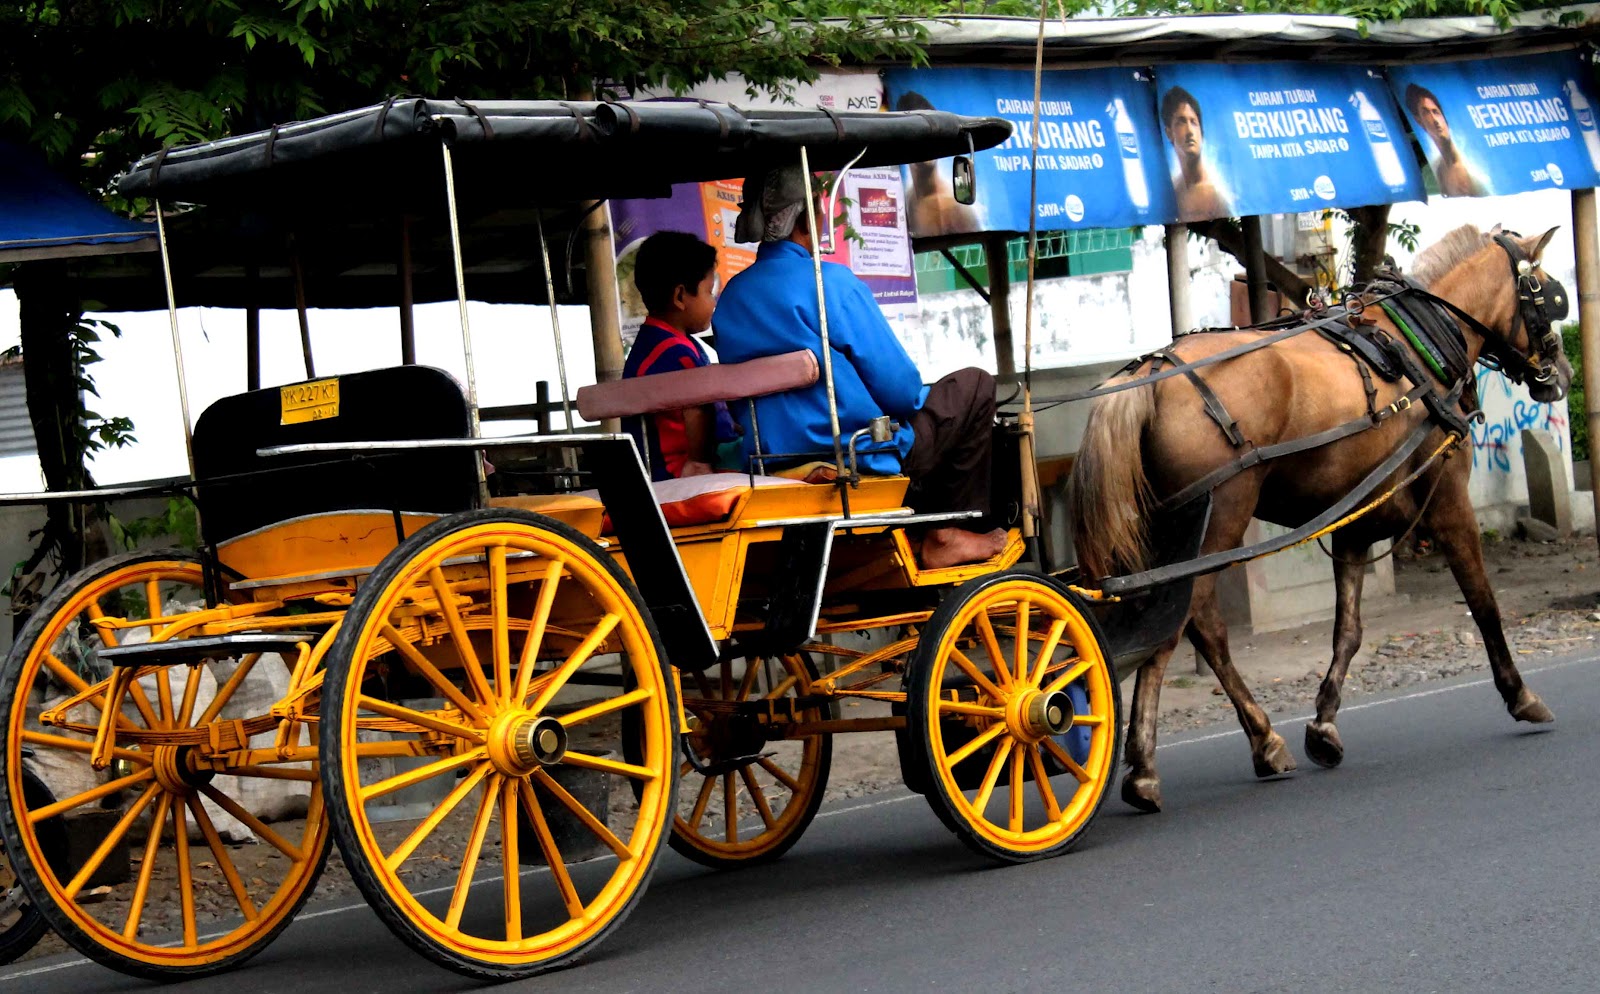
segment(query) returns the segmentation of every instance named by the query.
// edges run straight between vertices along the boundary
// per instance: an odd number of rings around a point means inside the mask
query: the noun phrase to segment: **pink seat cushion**
[[[596,384],[580,388],[576,397],[579,414],[587,420],[647,415],[722,402],[742,400],[809,386],[818,380],[818,364],[815,355],[807,349],[795,352],[749,360],[741,363],[718,364]]]
[[[801,482],[782,478],[730,473],[716,473],[699,476],[658,481],[652,484],[656,500],[669,527],[675,528],[712,523],[726,519],[740,499],[750,491],[753,479],[755,487],[790,486],[806,486]],[[604,534],[612,534],[614,530],[608,514],[601,528]],[[584,491],[579,496],[598,495],[598,491]]]

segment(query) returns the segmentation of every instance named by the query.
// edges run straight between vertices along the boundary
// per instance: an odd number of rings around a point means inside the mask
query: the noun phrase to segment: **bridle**
[[[1514,346],[1509,339],[1475,322],[1476,329],[1487,341],[1480,359],[1492,368],[1498,368],[1515,382],[1544,384],[1559,380],[1558,359],[1563,353],[1561,337],[1553,324],[1568,315],[1568,296],[1566,288],[1558,281],[1548,277],[1541,281],[1532,259],[1514,239],[1516,232],[1496,233],[1492,238],[1507,254],[1518,297],[1517,310],[1511,333],[1514,338],[1519,324],[1524,330],[1532,354],[1525,354]]]

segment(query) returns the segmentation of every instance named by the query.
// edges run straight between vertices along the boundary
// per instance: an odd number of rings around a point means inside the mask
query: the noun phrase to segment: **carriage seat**
[[[589,385],[579,389],[576,399],[580,415],[588,420],[644,416],[720,402],[732,402],[810,386],[818,380],[819,370],[816,356],[807,349],[735,363],[717,364]]]

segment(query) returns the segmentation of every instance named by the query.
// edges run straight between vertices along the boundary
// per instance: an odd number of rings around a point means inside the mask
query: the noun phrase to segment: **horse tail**
[[[1099,398],[1091,409],[1082,444],[1074,462],[1069,483],[1073,513],[1073,536],[1078,562],[1085,577],[1096,578],[1143,569],[1149,555],[1146,515],[1152,499],[1143,460],[1143,437],[1155,414],[1155,386],[1148,385]]]

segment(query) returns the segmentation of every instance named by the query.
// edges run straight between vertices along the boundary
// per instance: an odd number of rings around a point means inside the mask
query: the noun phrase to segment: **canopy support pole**
[[[1572,193],[1578,297],[1578,316],[1580,328],[1586,410],[1580,413],[1586,417],[1591,443],[1590,471],[1592,498],[1600,515],[1600,461],[1593,452],[1594,439],[1600,438],[1600,224],[1597,220],[1596,189],[1580,189]],[[1570,417],[1581,412],[1568,412]]]
[[[195,467],[190,410],[174,289],[174,283],[164,222],[162,203],[157,199],[154,204],[158,231],[158,237],[177,380],[186,455],[191,479],[195,474]]]
[[[260,307],[253,303],[246,310],[246,360],[247,390],[254,391],[261,388],[260,313]],[[259,301],[260,295],[259,266],[253,263],[247,268],[247,278],[249,285],[249,296],[252,302]]]
[[[536,229],[544,275],[547,300],[552,328],[565,426],[566,432],[574,428],[569,390],[564,358],[563,344],[548,245],[542,224],[542,212],[535,210]],[[620,349],[620,333],[616,338]],[[591,315],[595,311],[591,302]]]
[[[441,140],[440,147],[442,152],[452,249],[453,264],[464,355],[470,436],[474,438],[481,437],[481,428],[465,282],[462,244],[452,158],[449,144]],[[488,491],[486,483],[485,458],[481,449],[475,462],[481,502],[487,506]]]
[[[841,484],[839,488],[844,516],[849,517],[848,491],[836,394],[829,326],[824,286],[818,219],[807,146],[801,145],[799,152],[800,164],[805,187],[805,205],[819,312],[819,327],[824,376],[837,478]]]
[[[1165,243],[1169,289],[1169,309],[1173,339],[1177,338],[1194,327],[1190,294],[1190,276],[1187,253],[1188,226],[1184,224],[1170,224],[1165,226]]]
[[[985,236],[985,249],[989,283],[988,303],[990,308],[998,376],[1005,381],[1016,377],[1015,351],[1009,306],[1010,276],[1008,249],[1009,239],[1005,233],[991,232]]]
[[[400,304],[399,313],[401,360],[403,365],[416,365],[414,314],[414,291],[412,265],[411,234],[412,218],[404,215],[401,219],[398,270],[400,285]]]
[[[620,379],[625,368],[621,332],[620,298],[617,282],[609,202],[584,211],[580,220],[585,252],[586,282],[597,382],[607,382]],[[620,419],[605,419],[602,423],[602,431],[617,432],[621,429]],[[550,269],[546,259],[546,273]]]
[[[303,268],[298,251],[291,236],[291,247],[290,258],[295,299],[305,375],[307,379],[314,379],[316,375],[310,337]]]
[[[1245,253],[1247,296],[1251,322],[1261,322],[1267,320],[1272,316],[1269,311],[1268,285],[1260,215],[1240,217],[1242,240]]]
[[[1023,406],[1018,418],[1021,489],[1021,534],[1030,559],[1047,572],[1051,567],[1040,539],[1041,491],[1036,453],[1035,424],[1031,390],[1031,362],[1034,324],[1037,252],[1038,156],[1045,28],[1048,4],[1040,3],[1035,57],[1030,149],[1030,200],[1023,356]]]

